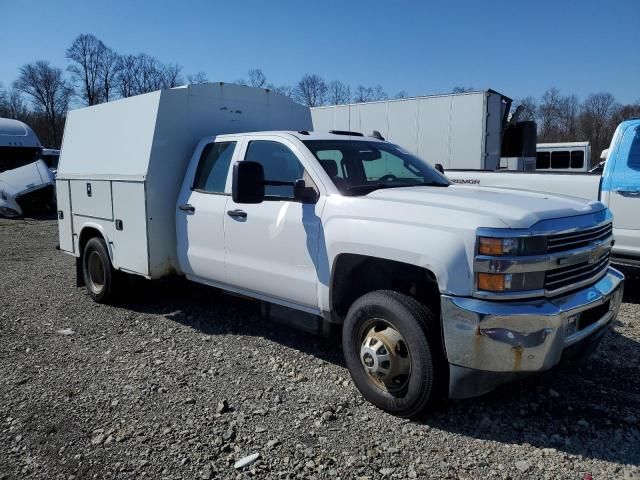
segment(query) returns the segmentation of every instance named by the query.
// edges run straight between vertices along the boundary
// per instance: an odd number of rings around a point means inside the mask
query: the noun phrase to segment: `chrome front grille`
[[[548,253],[552,253],[575,249],[587,246],[592,243],[605,239],[612,234],[612,225],[610,221],[607,224],[592,228],[577,231],[569,233],[557,234],[548,236],[547,241],[547,245]]]
[[[564,290],[568,287],[578,287],[587,283],[594,282],[600,278],[606,272],[609,262],[610,252],[606,251],[604,254],[592,262],[587,261],[556,269],[547,271],[545,275],[545,290],[552,293],[558,290]]]
[[[559,294],[594,283],[606,273],[610,259],[610,243],[612,239],[612,222],[606,224],[562,234],[548,235],[547,240],[547,252],[557,257],[566,251],[569,259],[571,252],[579,251],[584,252],[568,265],[548,270],[545,274],[544,288],[547,295],[553,296]]]

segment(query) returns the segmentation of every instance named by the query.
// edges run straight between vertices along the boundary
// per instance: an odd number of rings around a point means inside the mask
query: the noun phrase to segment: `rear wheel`
[[[429,308],[410,297],[393,291],[377,291],[366,294],[354,302],[347,315],[343,328],[343,347],[346,363],[355,384],[366,399],[383,410],[402,417],[415,417],[446,393],[447,371],[438,321]]]
[[[116,281],[117,273],[112,267],[105,242],[100,237],[92,237],[87,243],[84,249],[82,262],[84,282],[87,288],[89,294],[93,300],[99,303],[107,303],[114,300],[116,291]]]

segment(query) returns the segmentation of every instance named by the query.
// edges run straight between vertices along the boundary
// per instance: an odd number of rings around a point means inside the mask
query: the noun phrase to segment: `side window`
[[[260,163],[264,168],[265,181],[293,182],[304,177],[304,168],[294,153],[287,147],[279,142],[258,140],[260,141],[250,141],[244,160]],[[293,185],[265,185],[265,195],[269,197],[277,197],[290,199],[294,197],[294,189]]]
[[[574,169],[582,169],[584,165],[584,152],[580,150],[575,150],[577,151],[571,151],[571,168]]]
[[[228,173],[236,142],[209,143],[203,150],[200,159],[194,180],[193,189],[210,193],[223,193],[225,186]]]
[[[551,169],[568,169],[570,166],[570,151],[555,151],[551,153]]]
[[[321,165],[331,178],[345,178],[344,171],[343,158],[343,153],[339,150],[322,150],[315,153]]]
[[[640,128],[636,128],[632,143],[630,147],[627,165],[631,169],[638,171],[640,171]]]
[[[539,169],[549,169],[550,167],[550,152],[537,152],[537,157],[536,168]]]

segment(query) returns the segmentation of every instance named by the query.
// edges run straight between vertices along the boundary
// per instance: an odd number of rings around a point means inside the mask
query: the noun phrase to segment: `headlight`
[[[506,292],[529,291],[544,289],[545,271],[539,271],[537,272],[515,273],[508,274],[502,273],[477,273],[477,289],[490,292]]]
[[[497,256],[510,256],[533,255],[542,254],[546,253],[546,238],[541,236],[510,238],[482,237],[481,235],[478,242],[478,252],[480,255]]]

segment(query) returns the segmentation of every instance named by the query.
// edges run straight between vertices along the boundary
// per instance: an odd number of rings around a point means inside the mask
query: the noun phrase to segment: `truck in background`
[[[536,171],[546,171],[563,172],[584,173],[589,171],[591,167],[591,148],[589,142],[582,142],[537,143],[536,147]]]
[[[54,199],[54,175],[48,168],[44,161],[40,160],[42,149],[39,139],[30,127],[24,123],[13,119],[0,118],[0,216],[11,218],[19,217],[26,210],[37,209],[50,210]]]
[[[342,324],[342,344],[348,369],[360,393],[378,407],[399,416],[414,417],[443,397],[460,398],[478,395],[523,374],[550,369],[563,358],[587,355],[598,343],[617,314],[622,298],[624,276],[609,266],[611,215],[603,204],[541,194],[454,186],[431,165],[397,145],[351,132],[312,133],[310,111],[286,97],[262,89],[222,84],[203,84],[165,90],[71,111],[68,115],[57,179],[60,249],[76,258],[78,278],[95,302],[111,302],[127,274],[153,279],[179,273],[190,280],[297,310],[323,325]]]
[[[488,186],[565,195],[603,202],[612,211],[614,218],[613,224],[615,241],[612,252],[614,264],[636,267],[640,266],[640,118],[623,122],[619,125],[613,135],[606,159],[602,165],[602,170],[593,173],[577,174],[550,172],[496,172],[465,170],[447,170],[446,175],[452,182],[462,185]]]
[[[522,170],[533,170],[535,166],[535,145],[536,141],[535,122],[518,122],[515,117],[511,122],[508,117],[513,100],[491,89],[482,91],[427,96],[412,98],[311,108],[314,131],[353,131],[368,134],[377,131],[385,139],[399,145],[411,153],[446,168],[495,170],[499,169]]]

